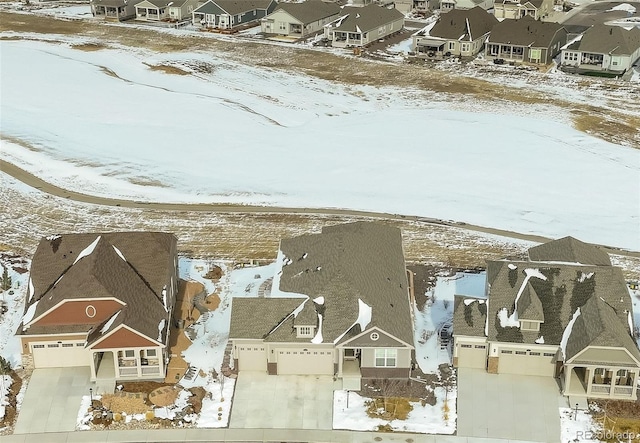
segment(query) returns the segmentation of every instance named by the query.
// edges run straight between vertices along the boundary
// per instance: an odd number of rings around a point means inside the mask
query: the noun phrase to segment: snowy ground
[[[205,201],[307,207],[336,207],[430,216],[555,237],[571,234],[587,241],[640,250],[636,229],[640,212],[639,203],[616,190],[635,187],[640,166],[640,152],[610,144],[573,130],[547,116],[518,117],[505,107],[503,115],[452,110],[452,104],[434,102],[415,92],[365,87],[345,87],[309,77],[244,66],[207,53],[160,54],[129,50],[77,51],[66,45],[29,41],[2,41],[3,134],[31,143],[31,149],[3,140],[1,157],[59,185],[99,195],[124,197],[136,200]],[[147,65],[175,65],[194,74],[178,76],[150,70]],[[423,128],[425,122],[435,129],[418,138],[412,128]],[[68,37],[70,43],[88,42],[88,38]],[[176,112],[189,116],[189,124],[175,117]],[[490,130],[500,120],[499,135]],[[39,73],[47,69],[45,80]]]
[[[486,276],[484,272],[479,274],[467,273],[457,273],[453,276],[447,277],[438,277],[435,287],[424,294],[415,294],[416,299],[426,296],[427,300],[422,311],[414,310],[416,324],[415,331],[416,360],[423,373],[436,373],[440,364],[451,364],[451,357],[449,351],[440,349],[437,332],[446,324],[451,324],[453,316],[454,295],[466,295],[481,298],[486,298],[484,293]]]
[[[8,397],[10,390],[11,385],[13,381],[10,375],[0,375],[0,419],[4,418],[5,412],[5,408],[8,404]]]
[[[413,408],[406,420],[398,420],[388,421],[378,418],[372,418],[367,415],[365,402],[369,399],[352,392],[340,391],[334,391],[333,422],[333,428],[364,431],[373,431],[382,425],[390,425],[394,431],[414,432],[432,434],[453,434],[456,429],[456,391],[447,394],[447,406],[449,410],[446,414],[444,409],[445,401],[445,395],[444,388],[438,386],[435,390],[437,401],[434,406],[428,405],[422,406],[420,402],[411,402]],[[347,394],[349,397],[347,408]]]
[[[597,443],[601,441],[598,437],[600,426],[592,420],[592,415],[586,411],[578,410],[576,416],[576,410],[569,408],[559,408],[561,427],[561,439],[562,443]]]
[[[25,296],[28,285],[28,273],[19,273],[14,270],[14,266],[27,269],[31,266],[27,260],[21,259],[11,258],[7,256],[0,256],[0,264],[8,269],[9,276],[12,280],[12,287],[9,291],[0,292],[0,301],[6,304],[7,310],[6,314],[0,314],[0,355],[9,361],[14,369],[21,364],[21,353],[20,340],[14,335],[21,320],[24,309]],[[2,267],[0,267],[0,275],[2,275]]]
[[[633,290],[629,289],[629,291],[632,303],[632,308],[634,316],[634,323],[635,331],[633,331],[638,346],[640,349],[640,290]],[[638,383],[640,387],[640,379]]]

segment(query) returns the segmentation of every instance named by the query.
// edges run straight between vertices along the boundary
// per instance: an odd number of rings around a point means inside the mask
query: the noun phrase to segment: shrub
[[[1,356],[0,357],[0,374],[4,375],[9,374],[10,374],[12,370],[11,365],[6,359]]]

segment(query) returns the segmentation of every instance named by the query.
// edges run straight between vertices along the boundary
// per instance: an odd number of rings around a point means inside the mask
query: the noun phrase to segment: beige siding
[[[555,376],[554,352],[535,349],[528,349],[512,347],[501,347],[499,354],[498,373],[541,376]]]
[[[411,365],[411,349],[398,349],[396,367],[403,368],[409,368]],[[366,348],[362,349],[361,358],[361,367],[375,367],[375,348]]]
[[[466,368],[477,368],[482,369],[486,368],[487,356],[487,344],[479,343],[467,343],[462,342],[456,343],[457,361],[457,367]]]
[[[261,24],[261,31],[265,33],[284,35],[289,35],[290,24],[298,24],[304,26],[300,21],[295,19],[289,14],[281,9],[279,9],[268,15],[264,18]]]

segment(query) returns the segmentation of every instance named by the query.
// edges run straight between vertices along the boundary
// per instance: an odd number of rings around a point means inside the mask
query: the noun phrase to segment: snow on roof
[[[628,323],[630,331],[633,336],[634,333],[633,320],[632,313],[630,310],[628,313]]]
[[[166,312],[167,311],[168,313],[167,295],[167,289],[166,285],[165,285],[162,290],[163,304]]]
[[[636,11],[636,7],[633,6],[627,3],[622,3],[612,8],[607,10],[606,12],[620,11],[624,11],[630,14],[634,14]]]
[[[159,322],[158,329],[158,339],[156,339],[160,342],[162,342],[162,333],[165,327],[166,321],[164,318]]]
[[[527,284],[531,277],[536,277],[546,281],[548,278],[537,269],[532,268],[528,268],[524,270],[526,275],[518,292],[516,296],[514,304],[515,306],[514,311],[514,315],[516,315],[518,302]]]
[[[507,308],[502,308],[498,311],[497,315],[499,319],[501,327],[505,328],[508,327],[519,327],[519,323],[516,309],[510,317],[509,317]]]
[[[318,313],[318,321],[319,321],[318,325],[318,329],[315,336],[314,337],[311,341],[311,343],[318,344],[322,343],[323,341],[322,329],[323,321],[323,315],[322,315]]]
[[[308,299],[308,298],[304,300],[303,300],[301,304],[292,312],[293,317],[296,318],[299,313],[303,310],[304,306]]]
[[[358,320],[357,318],[356,323],[360,325],[361,331],[364,331],[369,323],[371,322],[372,314],[372,308],[360,299],[358,299],[359,311]]]
[[[28,298],[28,302],[32,302],[31,301],[35,292],[33,282],[31,276],[29,279]]]
[[[45,236],[46,240],[51,241],[55,240],[61,237],[60,235],[51,235],[46,237]]]
[[[28,328],[27,324],[32,320],[35,314],[37,306],[39,302],[40,301],[37,301],[31,305],[27,310],[27,311],[24,315],[22,320],[23,326],[23,331],[28,329]]]
[[[112,245],[112,246],[115,251],[120,257],[122,260],[126,262],[127,261],[123,254],[122,253],[116,246]]]
[[[109,329],[113,324],[118,315],[122,312],[119,310],[106,322],[100,330],[100,333],[103,334],[107,331],[109,330]]]
[[[535,340],[535,343],[538,344],[544,344],[544,336],[541,336]]]
[[[98,236],[92,243],[83,250],[82,250],[78,256],[75,260],[73,264],[75,264],[82,258],[91,254],[95,248],[97,244],[101,238],[101,236]]]
[[[566,347],[568,339],[571,334],[572,329],[574,324],[576,320],[580,314],[580,308],[578,307],[575,312],[572,318],[567,325],[563,333],[560,345],[564,358],[566,358]]]
[[[485,299],[469,298],[465,298],[463,301],[466,307],[467,306],[471,305],[472,303],[477,302],[480,304],[482,304],[486,302],[486,300]]]
[[[508,268],[512,270],[516,270],[517,268],[517,266],[515,264],[511,263],[509,263],[508,266]]]
[[[319,305],[324,305],[325,301],[324,297],[322,296],[316,297],[318,298],[313,299],[313,302]]]
[[[581,272],[581,274],[579,280],[580,283],[584,282],[586,280],[591,278],[594,274],[594,272],[587,273]]]

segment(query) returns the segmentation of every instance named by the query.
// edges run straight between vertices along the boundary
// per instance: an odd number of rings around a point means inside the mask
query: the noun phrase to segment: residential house
[[[495,0],[494,7],[494,15],[499,19],[518,19],[528,15],[537,20],[544,18],[551,12],[553,11],[553,0],[529,0],[525,1],[519,0]]]
[[[259,22],[263,18],[275,10],[277,4],[275,0],[209,0],[194,10],[192,14],[192,23],[197,26],[201,26],[205,28],[229,30]]]
[[[468,10],[456,9],[440,16],[436,22],[428,25],[413,35],[412,49],[418,57],[437,60],[453,56],[472,57],[478,54],[482,48],[489,34],[498,21],[495,17],[478,6]]]
[[[500,59],[510,62],[523,62],[546,65],[551,63],[556,55],[560,53],[561,47],[567,43],[567,31],[563,26],[557,23],[536,21],[532,16],[526,16],[518,20],[506,19],[494,26],[488,39],[485,44],[485,57],[490,60]]]
[[[203,4],[204,0],[176,0],[167,4],[168,17],[170,21],[175,21],[179,22],[192,20],[192,12],[197,8]]]
[[[178,21],[191,20],[193,10],[203,3],[199,0],[143,0],[142,2],[135,4],[136,16],[136,20],[151,21],[155,21],[166,20],[175,22]]]
[[[261,31],[266,34],[274,34],[302,38],[317,34],[323,30],[324,25],[337,18],[340,12],[340,8],[337,4],[333,3],[324,2],[320,0],[309,0],[301,3],[282,3],[278,5],[274,11],[261,20]]]
[[[23,365],[38,368],[85,366],[91,369],[91,379],[133,380],[140,379],[164,379],[168,357],[169,332],[178,284],[177,263],[177,240],[172,234],[152,232],[123,232],[103,234],[70,234],[50,236],[41,240],[33,257],[24,316],[17,332],[21,341]]]
[[[92,13],[94,17],[103,18],[109,20],[114,20],[123,21],[136,17],[135,4],[126,0],[90,0],[90,5]]]
[[[395,9],[391,9],[373,4],[362,7],[344,7],[341,12],[339,18],[324,26],[324,36],[331,42],[331,46],[336,47],[364,47],[371,43],[403,30],[404,24],[404,14]]]
[[[509,260],[489,261],[487,267],[486,300],[456,295],[454,305],[454,366],[486,369],[489,373],[558,377],[564,395],[635,400],[637,396],[635,387],[640,373],[640,351],[632,338],[633,320],[631,301],[621,269],[611,265],[608,254],[598,248],[569,237],[530,248],[528,260]]]
[[[617,26],[595,25],[585,31],[583,35],[562,49],[560,68],[566,71],[580,73],[597,72],[610,73],[616,75],[622,74],[632,67],[635,62],[640,58],[640,28],[634,27],[627,29]]]
[[[383,224],[359,222],[350,224],[324,227],[321,233],[281,240],[270,295],[263,298],[234,298],[232,302],[230,333],[235,368],[240,371],[261,371],[273,375],[289,374],[334,376],[340,380],[343,389],[360,390],[362,380],[380,378],[407,379],[410,375],[413,352],[413,325],[408,276],[405,266],[400,229]]]
[[[439,9],[441,13],[445,13],[450,11],[454,9],[471,9],[478,6],[486,10],[493,8],[494,0],[441,0]]]

